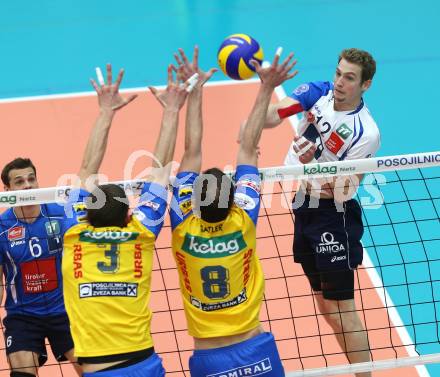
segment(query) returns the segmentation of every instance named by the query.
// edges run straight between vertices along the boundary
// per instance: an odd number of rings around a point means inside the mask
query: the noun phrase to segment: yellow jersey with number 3
[[[151,198],[136,210],[126,227],[112,227],[94,228],[79,216],[79,220],[71,223],[64,236],[64,250],[62,268],[65,305],[70,321],[71,331],[75,346],[75,357],[94,357],[130,353],[153,347],[153,343],[150,333],[150,325],[152,313],[148,306],[150,297],[154,244],[163,222],[166,206],[166,192],[163,188],[163,198]]]
[[[259,209],[260,180],[255,166],[240,165],[237,169],[236,180],[235,203],[224,221],[213,223],[206,222],[193,214],[191,196],[194,183],[198,175],[190,172],[182,172],[177,175],[171,211],[172,239],[172,247],[180,278],[180,284],[188,326],[189,334],[195,337],[204,338],[227,336],[243,333],[258,327],[260,308],[262,303],[264,290],[264,278],[256,250],[256,225]]]

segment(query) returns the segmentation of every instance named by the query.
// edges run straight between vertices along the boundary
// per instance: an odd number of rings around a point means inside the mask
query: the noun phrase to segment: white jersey
[[[380,134],[378,128],[362,98],[360,105],[355,110],[347,111],[334,111],[333,83],[328,82],[314,82],[304,84],[295,89],[290,97],[300,102],[304,110],[304,117],[300,120],[297,130],[298,136],[302,136],[318,145],[315,154],[315,159],[319,162],[328,162],[342,160],[368,158],[374,156],[380,146]],[[292,144],[285,159],[285,165],[299,164],[298,158]]]

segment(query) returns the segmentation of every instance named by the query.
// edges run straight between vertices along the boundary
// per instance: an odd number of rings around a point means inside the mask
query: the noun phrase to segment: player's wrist
[[[100,107],[100,116],[112,118],[114,116],[115,112],[115,110],[110,107],[109,108],[105,107]]]

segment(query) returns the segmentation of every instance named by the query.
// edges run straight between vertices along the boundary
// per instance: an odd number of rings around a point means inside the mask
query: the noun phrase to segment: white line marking
[[[403,344],[406,344],[405,348],[409,356],[419,356],[413,345],[413,341],[402,321],[400,315],[395,307],[394,303],[385,288],[383,288],[383,283],[365,248],[364,253],[363,264],[370,279],[383,305],[387,309],[388,313],[397,333],[399,334]],[[429,377],[430,375],[424,365],[417,365],[415,367],[420,377]]]
[[[94,96],[97,94],[94,90],[92,91],[78,92],[66,93],[47,95],[43,95],[29,96],[9,98],[0,99],[0,104],[5,103],[11,103],[31,101],[50,100]],[[246,85],[251,84],[255,84],[261,81],[257,78],[258,79],[238,80],[228,80],[209,82],[204,85],[209,87],[214,86]],[[149,91],[147,87],[135,87],[133,88],[121,89],[120,92],[122,93],[145,92]],[[165,85],[155,86],[155,87],[160,90],[167,88]]]

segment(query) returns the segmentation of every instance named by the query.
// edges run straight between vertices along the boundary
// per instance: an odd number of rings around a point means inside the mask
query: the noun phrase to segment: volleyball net
[[[440,217],[440,152],[432,152],[388,157],[259,169],[263,181],[262,204],[257,229],[257,245],[266,280],[265,298],[261,312],[261,320],[265,329],[274,333],[287,376],[345,375],[359,372],[404,367],[406,376],[427,376],[440,368],[427,365],[440,362]],[[356,310],[367,332],[371,362],[350,365],[343,351],[336,342],[335,334],[319,311],[308,281],[299,265],[294,263],[292,253],[294,218],[291,206],[299,187],[306,182],[319,191],[330,179],[339,188],[341,197],[347,198],[354,193],[346,190],[347,180],[357,187],[354,196],[362,207],[364,260],[355,273],[355,294]],[[172,377],[188,375],[188,359],[192,352],[193,343],[188,334],[179,289],[178,276],[171,250],[171,232],[168,217],[156,243],[152,281],[151,307],[154,313],[152,331],[156,350],[163,359],[167,374]],[[0,207],[9,207],[56,202],[62,204],[71,189],[66,186],[60,187],[0,193]],[[54,361],[40,370],[40,376],[73,375],[67,368]],[[118,182],[131,195],[138,195],[143,181]],[[9,369],[5,359],[1,355],[0,373]],[[359,184],[354,177],[363,173],[363,179]]]

